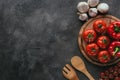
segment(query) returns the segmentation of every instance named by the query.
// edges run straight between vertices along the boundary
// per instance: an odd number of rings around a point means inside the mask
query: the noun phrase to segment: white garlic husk
[[[88,12],[89,16],[94,17],[98,14],[97,8],[90,8]]]
[[[88,20],[88,15],[85,13],[81,13],[83,14],[79,14],[79,18],[81,21],[85,21]]]
[[[106,3],[100,3],[97,7],[98,11],[101,13],[107,13],[109,9],[109,5]]]
[[[98,5],[99,1],[100,0],[88,0],[88,3],[90,7],[94,7]]]
[[[80,13],[84,13],[88,11],[89,10],[89,6],[87,2],[79,2],[77,6],[77,8]]]

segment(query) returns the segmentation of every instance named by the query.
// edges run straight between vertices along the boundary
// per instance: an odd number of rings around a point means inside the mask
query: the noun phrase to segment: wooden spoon
[[[95,80],[91,75],[86,68],[86,67],[83,61],[80,57],[76,56],[74,56],[73,58],[72,56],[71,63],[75,69],[79,70],[80,71],[86,75],[89,79],[90,80]]]
[[[63,68],[62,72],[65,78],[69,79],[70,80],[79,80],[79,79],[76,73],[72,67],[68,64],[66,64]]]

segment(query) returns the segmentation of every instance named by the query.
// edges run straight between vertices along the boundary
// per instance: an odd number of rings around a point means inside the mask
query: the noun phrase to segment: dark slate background
[[[109,67],[99,67],[88,62],[82,55],[79,50],[78,44],[77,43],[77,39],[80,28],[83,24],[85,22],[82,22],[78,20],[78,16],[76,14],[77,10],[76,9],[77,3],[85,0],[0,0],[0,80],[68,80],[63,77],[61,70],[66,63],[70,64],[70,60],[72,56],[76,55],[80,56],[84,60],[89,72],[91,73],[96,80],[98,80],[99,72],[103,71],[104,70]],[[109,14],[113,15],[119,18],[120,18],[120,0],[99,0],[102,2],[106,2],[109,4],[110,8]],[[83,74],[77,71],[78,77],[79,75],[80,80],[88,80]]]

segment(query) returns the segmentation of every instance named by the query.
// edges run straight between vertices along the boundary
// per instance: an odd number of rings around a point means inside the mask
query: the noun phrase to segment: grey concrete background
[[[87,67],[89,71],[93,76],[96,80],[98,80],[99,72],[100,72],[108,68],[109,67],[99,67],[88,62],[83,56],[79,50],[79,48],[77,42],[78,33],[80,29],[84,22],[79,21],[77,16],[76,13],[77,12],[76,7],[77,3],[81,1],[88,1],[86,0],[0,0],[0,80],[68,80],[63,77],[61,70],[66,63],[70,64],[70,60],[72,56],[76,55],[80,56],[84,60]],[[119,18],[120,18],[120,0],[99,0],[102,2],[106,2],[109,4],[110,8],[109,14],[113,15]],[[78,77],[79,75],[80,80],[88,80],[83,74],[77,71]]]

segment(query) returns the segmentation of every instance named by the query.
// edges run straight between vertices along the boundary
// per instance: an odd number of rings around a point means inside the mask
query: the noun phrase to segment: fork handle
[[[85,69],[82,71],[89,79],[90,80],[95,80],[89,72]]]

